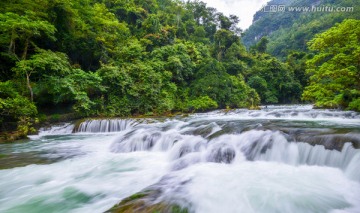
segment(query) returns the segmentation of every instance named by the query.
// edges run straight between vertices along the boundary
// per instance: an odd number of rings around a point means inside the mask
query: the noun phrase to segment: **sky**
[[[225,15],[229,15],[232,14],[237,15],[240,19],[239,27],[244,30],[248,28],[251,24],[253,19],[253,15],[265,5],[269,0],[200,0],[206,3],[208,7],[213,7],[217,9],[217,11],[224,13]]]

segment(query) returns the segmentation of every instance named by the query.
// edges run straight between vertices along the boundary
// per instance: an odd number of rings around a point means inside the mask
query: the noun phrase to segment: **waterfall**
[[[29,135],[29,138],[33,139],[37,139],[44,136],[55,135],[67,135],[72,133],[75,125],[70,123],[65,123],[63,124],[56,125],[49,127],[43,127],[39,129],[39,131],[38,135]]]
[[[183,125],[175,129],[170,129],[166,131],[161,131],[155,128],[135,128],[124,133],[115,140],[111,147],[112,152],[132,152],[141,151],[168,152],[169,157],[173,162],[173,169],[178,170],[200,162],[233,163],[240,163],[244,161],[264,161],[277,162],[295,166],[307,165],[312,166],[324,166],[338,168],[345,172],[349,178],[360,181],[359,177],[360,165],[357,163],[360,157],[360,150],[355,149],[350,142],[345,143],[340,151],[327,149],[322,145],[312,145],[308,143],[291,141],[287,135],[279,131],[263,130],[255,130],[245,131],[239,134],[225,134],[211,139],[198,135],[188,135],[183,133],[188,133],[191,127]],[[213,130],[208,130],[209,126],[213,127],[214,131],[219,131],[219,126],[211,124],[202,126],[208,132]],[[199,126],[192,127],[192,129],[199,131]]]
[[[76,132],[100,133],[111,132],[119,132],[137,124],[136,120],[132,119],[96,119],[92,120],[88,120],[81,122],[79,126],[75,131]]]

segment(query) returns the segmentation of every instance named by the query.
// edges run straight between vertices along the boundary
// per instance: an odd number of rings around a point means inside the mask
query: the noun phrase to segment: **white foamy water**
[[[322,121],[326,123],[339,123],[353,125],[360,127],[360,117],[359,113],[351,111],[330,110],[324,109],[312,109],[312,105],[289,105],[287,106],[263,106],[261,110],[253,110],[241,109],[231,110],[226,112],[223,110],[219,110],[207,113],[194,114],[193,118],[194,117],[200,120],[201,119],[223,120],[224,119],[228,120],[247,119],[262,120],[260,119],[281,120],[308,121]]]
[[[150,123],[124,119],[90,120],[83,122],[76,131],[73,124],[66,124],[44,129],[28,143],[0,144],[0,151],[5,155],[14,155],[21,160],[30,156],[41,159],[27,166],[16,167],[16,158],[8,158],[9,162],[14,164],[14,168],[0,170],[0,212],[104,212],[123,199],[150,186],[159,187],[162,191],[157,201],[175,202],[186,207],[192,212],[206,213],[211,212],[342,212],[360,212],[360,150],[353,147],[359,147],[360,118],[358,113],[326,110],[313,110],[308,106],[269,106],[261,111],[235,110],[226,113],[219,111],[176,118],[154,120]],[[40,163],[44,158],[54,160],[50,162]]]
[[[68,139],[72,144],[67,144],[60,141],[53,141],[49,146],[58,146],[60,142],[64,146],[74,146],[75,143],[81,152],[86,153],[84,155],[48,165],[29,165],[25,167],[4,170],[0,170],[0,212],[102,212],[110,208],[120,200],[148,186],[157,182],[165,173],[167,164],[165,153],[159,153],[141,152],[121,154],[121,155],[109,152],[109,147],[114,137],[110,135],[94,135],[86,137],[74,136]]]
[[[360,186],[358,182],[349,181],[340,170],[326,167],[312,166],[303,166],[295,167],[283,164],[264,162],[244,162],[241,164],[227,165],[223,164],[199,164],[180,171],[173,176],[175,185],[179,180],[188,182],[188,184],[181,186],[175,192],[171,191],[166,196],[173,196],[177,199],[187,199],[192,201],[191,211],[202,213],[231,212],[247,212],[251,213],[264,212],[297,212],[301,213],[306,212],[359,212],[360,206]]]
[[[56,125],[51,127],[41,128],[40,127],[38,135],[30,135],[29,138],[34,139],[38,139],[43,136],[54,135],[65,135],[70,134],[73,132],[75,125],[70,123],[66,123],[64,124]]]

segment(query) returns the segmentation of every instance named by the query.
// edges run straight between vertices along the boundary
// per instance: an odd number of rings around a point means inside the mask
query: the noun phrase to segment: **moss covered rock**
[[[145,190],[141,192],[135,194],[122,200],[122,201],[111,208],[105,213],[135,213],[133,212],[140,213],[188,213],[187,208],[184,208],[175,203],[159,202],[156,201],[156,198],[158,198],[162,191],[154,189],[149,190]]]

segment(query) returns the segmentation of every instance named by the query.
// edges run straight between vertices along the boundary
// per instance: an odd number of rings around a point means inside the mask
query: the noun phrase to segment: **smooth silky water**
[[[30,140],[0,145],[0,212],[104,212],[123,199],[150,186],[160,187],[162,192],[156,201],[173,202],[188,208],[190,212],[208,213],[215,212],[360,212],[360,117],[359,113],[330,110],[316,110],[307,106],[269,106],[265,109],[254,111],[242,109],[225,112],[219,111],[172,118],[89,120],[82,123],[75,130],[75,125],[69,123],[42,130]]]

